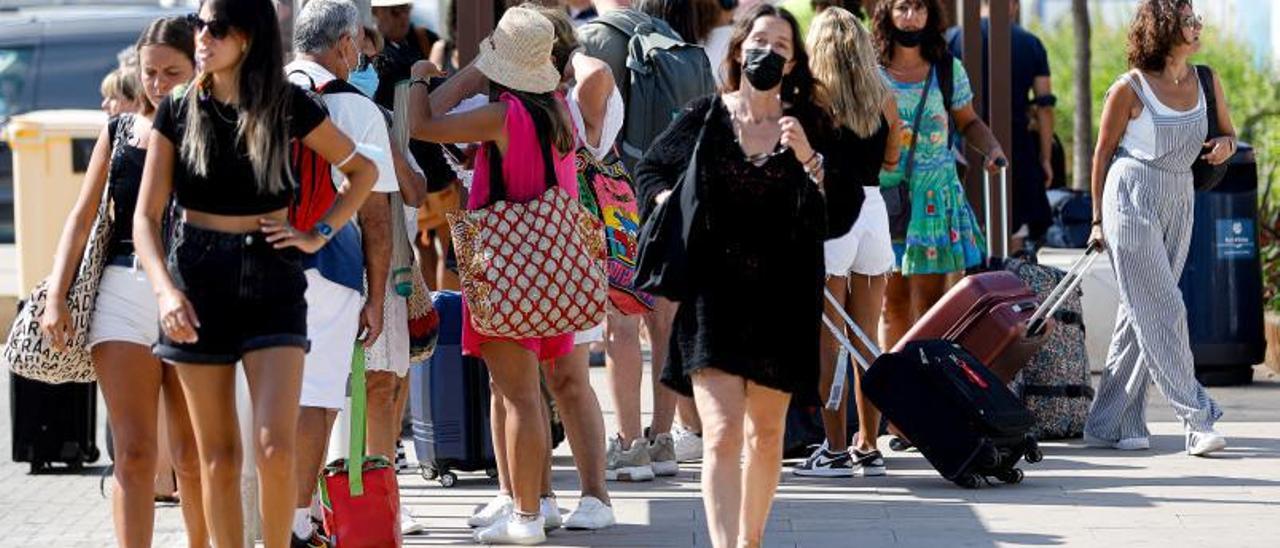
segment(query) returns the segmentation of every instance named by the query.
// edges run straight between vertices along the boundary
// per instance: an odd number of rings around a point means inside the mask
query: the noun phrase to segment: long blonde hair
[[[882,110],[889,93],[879,72],[879,60],[868,31],[853,14],[843,8],[831,7],[815,17],[808,35],[809,64],[814,77],[826,87],[832,116],[837,124],[852,129],[859,137],[870,137],[882,126]]]

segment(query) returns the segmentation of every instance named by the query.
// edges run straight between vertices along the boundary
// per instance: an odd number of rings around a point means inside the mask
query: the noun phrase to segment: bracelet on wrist
[[[1100,219],[1096,219],[1091,222],[1091,226],[1101,226],[1102,224],[1102,220]]]

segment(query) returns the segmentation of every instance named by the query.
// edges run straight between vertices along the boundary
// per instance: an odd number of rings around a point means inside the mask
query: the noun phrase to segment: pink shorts
[[[514,342],[535,354],[540,362],[550,361],[566,355],[573,351],[575,333],[569,333],[552,337],[520,339],[509,339],[484,335],[475,330],[471,325],[469,309],[464,298],[463,307],[463,323],[462,340],[463,354],[468,356],[481,357],[480,347],[485,343],[499,341]]]

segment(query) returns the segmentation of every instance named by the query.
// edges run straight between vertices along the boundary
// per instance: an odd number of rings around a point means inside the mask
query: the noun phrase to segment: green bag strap
[[[365,354],[363,347],[357,343],[354,347],[352,359],[350,382],[351,400],[351,407],[349,443],[349,453],[346,465],[351,496],[356,497],[363,495],[363,466],[365,462],[367,409]]]

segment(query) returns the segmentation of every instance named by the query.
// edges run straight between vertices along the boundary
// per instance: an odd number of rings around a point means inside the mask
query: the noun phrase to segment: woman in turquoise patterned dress
[[[883,75],[896,100],[902,124],[899,169],[882,172],[881,184],[892,220],[900,185],[906,184],[909,197],[909,218],[904,233],[893,234],[898,271],[889,278],[884,309],[886,344],[891,346],[946,292],[949,275],[984,263],[986,242],[955,169],[955,156],[950,146],[950,127],[953,122],[959,135],[985,153],[989,172],[1006,157],[988,127],[978,118],[972,106],[973,94],[962,64],[947,53],[943,33],[946,27],[945,15],[938,0],[887,0],[877,5],[873,18]],[[946,106],[938,77],[947,73],[936,66],[936,62],[951,62],[952,92],[950,104]]]

